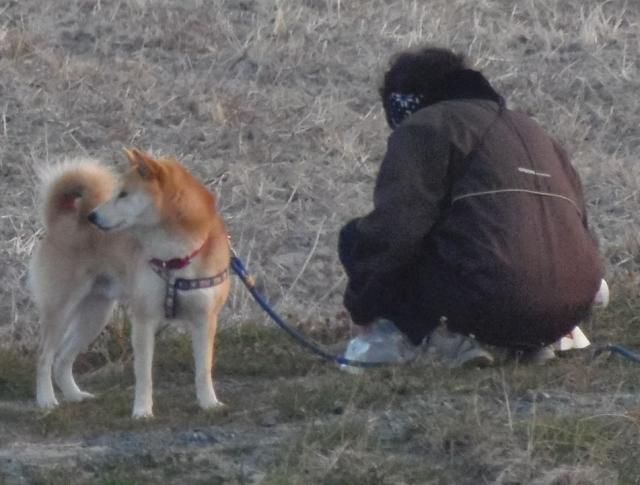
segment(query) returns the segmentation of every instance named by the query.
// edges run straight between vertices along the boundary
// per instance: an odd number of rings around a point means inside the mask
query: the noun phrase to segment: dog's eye
[[[119,198],[123,198],[127,196],[128,194],[127,192],[123,190],[124,191],[120,191],[117,197]]]

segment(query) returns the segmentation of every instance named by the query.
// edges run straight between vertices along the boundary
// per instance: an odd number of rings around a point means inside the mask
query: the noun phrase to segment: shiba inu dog
[[[45,409],[58,405],[53,386],[53,379],[66,400],[77,401],[93,396],[77,387],[72,370],[74,360],[99,334],[107,323],[114,305],[119,300],[128,304],[132,322],[132,344],[134,352],[135,394],[132,416],[140,418],[153,416],[152,363],[156,330],[163,321],[175,319],[191,324],[197,398],[201,408],[208,409],[220,405],[213,388],[211,370],[218,315],[229,293],[228,271],[230,255],[227,233],[221,215],[217,212],[215,197],[179,163],[172,159],[157,159],[134,148],[126,151],[130,166],[120,181],[107,167],[94,160],[75,160],[44,171],[42,184],[43,212],[46,234],[35,250],[30,265],[29,278],[35,302],[40,314],[41,339],[37,370],[37,403]]]

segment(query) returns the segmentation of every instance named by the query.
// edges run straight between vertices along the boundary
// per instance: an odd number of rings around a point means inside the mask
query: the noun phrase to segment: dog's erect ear
[[[125,152],[132,167],[136,168],[140,176],[144,179],[151,179],[156,175],[159,169],[157,161],[147,154],[135,148],[133,150],[125,149]]]

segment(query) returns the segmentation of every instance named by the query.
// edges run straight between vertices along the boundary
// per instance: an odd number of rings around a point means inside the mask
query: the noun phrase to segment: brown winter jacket
[[[340,256],[349,278],[344,302],[356,323],[365,324],[380,316],[394,317],[386,308],[395,304],[408,305],[404,313],[417,320],[429,317],[432,321],[415,321],[410,324],[421,328],[410,337],[417,342],[437,324],[436,314],[449,317],[455,330],[474,334],[480,339],[493,344],[522,347],[545,345],[559,338],[587,315],[603,273],[596,245],[589,232],[581,183],[565,152],[533,120],[521,113],[503,109],[491,100],[470,99],[439,102],[412,114],[391,134],[375,187],[373,212],[348,223],[340,234]],[[435,313],[419,311],[432,300]]]

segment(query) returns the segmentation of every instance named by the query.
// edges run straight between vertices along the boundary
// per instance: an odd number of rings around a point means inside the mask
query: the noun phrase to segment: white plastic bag
[[[344,355],[346,359],[357,361],[368,362],[405,363],[417,357],[419,347],[412,345],[405,335],[399,330],[392,321],[385,319],[378,319],[364,332],[350,341]],[[340,369],[353,373],[359,373],[363,371],[363,367],[351,366],[342,364]]]

